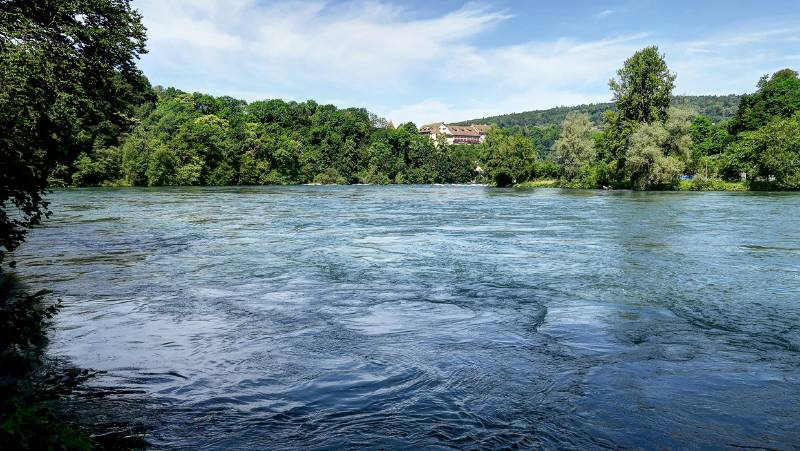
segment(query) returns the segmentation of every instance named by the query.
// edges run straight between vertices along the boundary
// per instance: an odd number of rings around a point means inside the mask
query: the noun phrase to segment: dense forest
[[[271,100],[249,103],[229,97],[214,97],[200,93],[189,94],[173,88],[164,89],[156,87],[152,96],[137,108],[135,125],[119,145],[103,146],[82,153],[71,163],[59,165],[51,176],[51,185],[93,185],[105,183],[124,185],[203,185],[333,183],[448,183],[472,181],[478,149],[467,146],[453,147],[438,145],[419,133],[412,123],[395,128],[361,108],[339,109],[332,105],[320,105],[313,101],[297,102]]]

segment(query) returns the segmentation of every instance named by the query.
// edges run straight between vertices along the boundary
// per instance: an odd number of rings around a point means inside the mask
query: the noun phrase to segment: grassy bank
[[[515,185],[515,187],[522,188],[561,188],[562,186],[560,180],[556,179],[543,179],[537,180],[528,181]]]
[[[760,191],[779,190],[775,185],[765,183],[734,182],[715,179],[707,179],[697,178],[693,180],[681,180],[677,184],[666,187],[660,190],[667,191],[725,191],[729,192]],[[589,187],[581,186],[579,182],[572,182],[556,179],[542,179],[527,181],[514,186],[518,188],[551,188],[574,189],[600,189],[600,187]],[[612,189],[630,189],[630,186],[613,186]]]
[[[675,189],[678,191],[747,191],[751,190],[750,185],[745,182],[733,182],[714,179],[707,179],[697,178],[693,180],[682,180],[676,185]]]

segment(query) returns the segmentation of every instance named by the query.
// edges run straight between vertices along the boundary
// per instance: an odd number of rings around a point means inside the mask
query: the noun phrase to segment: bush
[[[328,168],[323,172],[315,176],[313,182],[328,185],[340,185],[347,184],[347,180],[339,174],[337,170],[333,168]]]
[[[387,175],[383,173],[375,171],[375,168],[371,168],[368,170],[362,171],[357,174],[358,183],[368,184],[388,185],[391,181]]]
[[[550,160],[542,160],[534,162],[534,176],[539,179],[556,179],[561,177],[563,172],[563,167],[554,161]]]
[[[676,190],[681,191],[746,191],[749,189],[749,185],[744,182],[733,182],[710,178],[706,178],[702,176],[697,176],[691,180],[681,180],[675,187]]]

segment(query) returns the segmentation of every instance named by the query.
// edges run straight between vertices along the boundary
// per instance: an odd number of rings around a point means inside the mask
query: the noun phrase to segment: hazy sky
[[[632,52],[647,45],[658,44],[672,70],[678,73],[676,94],[723,94],[751,92],[760,76],[785,67],[800,68],[800,0],[786,1],[584,1],[525,1],[465,2],[446,0],[408,1],[333,1],[273,2],[250,0],[134,0],[148,30],[148,54],[142,57],[141,66],[153,84],[253,100],[275,98],[300,101],[310,99],[343,107],[361,106],[397,122],[413,121],[419,124],[440,120],[454,121],[496,114],[609,100],[608,80]]]

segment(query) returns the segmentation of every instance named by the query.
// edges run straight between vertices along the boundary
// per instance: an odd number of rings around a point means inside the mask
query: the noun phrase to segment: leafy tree
[[[692,140],[693,150],[693,157],[696,159],[706,156],[719,154],[723,152],[726,146],[730,143],[731,139],[726,126],[713,124],[709,117],[702,115],[698,115],[693,118],[689,133]]]
[[[622,68],[617,71],[617,78],[609,80],[609,85],[613,93],[613,99],[621,120],[642,123],[651,123],[665,120],[671,101],[671,94],[674,86],[675,74],[670,72],[664,59],[664,55],[659,54],[657,46],[651,46],[638,51],[625,62]]]
[[[137,130],[126,139],[122,145],[122,170],[125,181],[132,186],[136,186],[147,185],[148,179],[146,175],[149,163],[149,158],[153,148],[159,144],[157,139],[151,138],[141,131]]]
[[[687,107],[670,107],[664,125],[664,127],[668,134],[664,146],[664,151],[666,155],[673,156],[687,163],[691,157],[691,152],[692,140],[690,134],[692,119],[696,113]]]
[[[201,182],[211,184],[227,184],[235,180],[235,175],[231,176],[232,168],[238,167],[238,162],[230,161],[234,159],[233,147],[229,123],[225,120],[214,115],[204,115],[183,124],[171,144],[178,150],[182,163],[189,163],[196,158],[201,162],[203,168],[201,174]]]
[[[660,123],[650,124],[643,123],[639,125],[631,136],[626,157],[626,166],[634,187],[641,190],[655,188],[675,181],[683,169],[683,164],[681,160],[675,157],[665,155],[663,149],[665,144],[669,137],[668,131]]]
[[[147,82],[135,65],[135,60],[144,50],[145,35],[140,16],[126,0],[99,2],[87,0],[53,0],[42,2],[23,0],[7,0],[0,3],[0,88],[0,171],[0,261],[23,241],[25,230],[48,214],[44,193],[48,176],[59,162],[70,161],[90,148],[102,131],[129,125],[129,117]]]
[[[772,118],[777,116],[787,118],[792,116],[796,111],[800,111],[800,80],[796,71],[789,69],[784,69],[774,73],[770,78],[766,75],[761,78],[757,85],[758,89],[754,94],[743,96],[737,112],[730,122],[729,129],[732,134],[736,134],[745,131],[755,130],[769,122]]]
[[[673,184],[684,169],[690,155],[691,141],[689,134],[691,111],[685,109],[672,107],[669,112],[664,124],[657,122],[652,124],[642,123],[634,131],[630,137],[626,153],[626,168],[635,189],[649,189]]]
[[[201,184],[201,178],[204,171],[204,165],[202,161],[199,157],[195,156],[189,159],[189,161],[180,166],[176,170],[174,181],[176,185],[186,186],[199,185]]]
[[[785,118],[777,117],[756,132],[756,136],[752,137],[753,143],[760,148],[760,176],[765,177],[774,176],[777,186],[786,189],[800,189],[800,111],[791,118]]]
[[[149,185],[153,186],[172,185],[176,183],[176,173],[177,169],[180,164],[180,158],[176,155],[174,151],[165,145],[161,144],[150,154],[148,161],[148,166],[146,172],[146,177]]]
[[[595,154],[594,143],[591,135],[592,123],[587,113],[569,113],[562,124],[562,129],[560,138],[554,143],[554,160],[563,165],[564,176],[568,179],[572,179],[578,176],[582,168],[593,163],[596,155]]]
[[[622,68],[617,71],[617,78],[609,80],[609,85],[612,90],[616,111],[607,111],[604,116],[605,130],[596,138],[596,144],[601,157],[615,174],[614,178],[621,179],[626,173],[623,169],[631,169],[626,160],[630,152],[629,139],[642,124],[663,123],[667,118],[667,113],[671,103],[671,93],[674,85],[675,75],[669,71],[663,55],[659,53],[657,47],[653,46],[642,49],[626,60]],[[637,145],[637,150],[644,150],[641,146]]]
[[[736,179],[741,172],[746,173],[750,180],[764,179],[769,180],[770,175],[774,177],[776,186],[783,189],[800,189],[800,111],[790,118],[776,117],[766,125],[754,131],[742,132],[738,141],[731,145],[728,152],[724,155],[723,170],[726,176]]]
[[[537,159],[537,153],[530,140],[523,135],[512,135],[493,127],[488,133],[484,145],[484,160],[490,179],[499,187],[508,186],[528,180],[533,175],[534,165]]]

